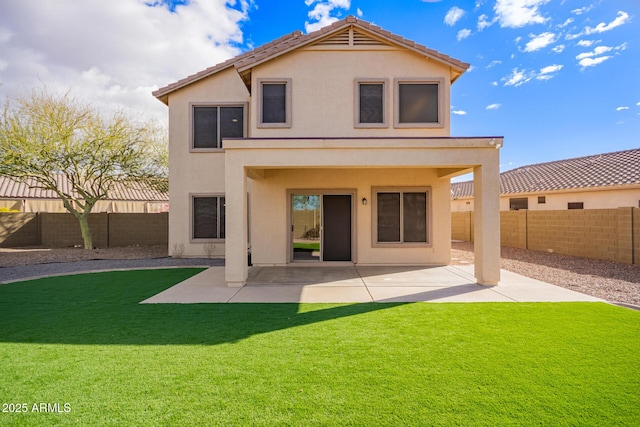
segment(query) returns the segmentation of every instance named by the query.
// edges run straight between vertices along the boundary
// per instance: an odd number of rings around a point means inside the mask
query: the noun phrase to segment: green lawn
[[[375,304],[248,304],[142,305],[138,302],[198,272],[194,269],[170,269],[153,271],[117,272],[44,279],[0,286],[0,402],[7,411],[11,404],[27,404],[28,413],[0,413],[0,425],[293,425],[635,425],[640,421],[640,312],[599,303]],[[63,413],[30,412],[42,402]]]
[[[312,250],[316,250],[317,252],[320,248],[320,244],[319,242],[315,243],[310,243],[294,242],[293,245],[294,250],[297,249]]]

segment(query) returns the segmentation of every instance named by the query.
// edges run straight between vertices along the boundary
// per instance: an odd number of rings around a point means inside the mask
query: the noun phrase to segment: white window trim
[[[257,103],[257,128],[292,128],[292,78],[258,78],[257,81],[258,90]],[[263,109],[262,88],[264,83],[269,84],[285,84],[285,123],[265,123],[262,121],[263,115]]]
[[[432,190],[431,186],[409,187],[372,187],[371,193],[372,205],[371,209],[372,239],[372,248],[429,248],[433,247],[432,230]],[[404,193],[406,192],[424,192],[427,194],[426,221],[426,242],[378,242],[378,226],[377,193]],[[400,221],[400,235],[402,240],[403,206],[401,202]]]
[[[444,92],[445,82],[444,78],[396,78],[394,81],[394,128],[445,128],[445,103],[444,105],[445,96]],[[399,86],[402,84],[438,84],[438,122],[428,123],[419,122],[413,123],[400,123],[400,109]]]
[[[380,79],[372,78],[356,78],[354,81],[354,103],[355,107],[354,114],[354,128],[389,128],[388,119],[388,85],[389,79],[384,78]],[[383,108],[383,123],[360,123],[360,84],[382,84],[383,86],[382,92],[383,96],[382,104]]]
[[[208,102],[193,102],[189,104],[189,124],[190,128],[189,133],[190,147],[190,152],[195,153],[219,153],[224,152],[222,145],[222,141],[220,137],[220,130],[219,119],[218,122],[218,139],[221,147],[199,148],[195,148],[194,122],[195,116],[194,112],[196,107],[243,107],[243,134],[247,136],[248,114],[248,103],[244,102],[237,103],[231,102],[212,103]],[[220,115],[220,111],[218,108],[218,119]]]
[[[194,229],[195,225],[194,216],[194,198],[218,197],[218,198],[222,197],[226,198],[225,193],[189,193],[189,239],[190,243],[221,243],[225,242],[225,238],[194,238]],[[218,232],[220,235],[220,216],[219,214],[217,219],[218,223],[217,226]],[[225,216],[226,218],[226,211]]]

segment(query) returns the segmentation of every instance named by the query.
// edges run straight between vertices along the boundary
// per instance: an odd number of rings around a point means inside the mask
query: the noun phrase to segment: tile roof
[[[138,182],[123,182],[116,186],[108,195],[107,200],[130,201],[168,201],[168,193]],[[31,180],[27,184],[19,182],[7,176],[0,176],[0,198],[7,199],[58,199],[58,197],[53,191],[37,188],[31,188],[30,185],[36,185],[35,181]],[[62,176],[57,176],[57,186],[67,193],[70,191],[70,183]]]
[[[444,63],[455,69],[461,74],[469,68],[469,64],[461,61],[390,32],[353,16],[348,17],[308,34],[304,34],[300,31],[293,32],[252,50],[206,69],[163,87],[153,92],[154,96],[166,104],[168,95],[172,92],[223,70],[233,66],[239,71],[246,70],[292,50],[323,39],[332,34],[337,33],[346,28],[352,27],[361,29],[393,44],[401,46],[414,51],[427,57]]]
[[[500,174],[500,194],[512,194],[551,191],[571,189],[593,188],[622,185],[640,184],[640,148],[543,163],[520,167]],[[473,180],[451,184],[452,199],[473,197]]]

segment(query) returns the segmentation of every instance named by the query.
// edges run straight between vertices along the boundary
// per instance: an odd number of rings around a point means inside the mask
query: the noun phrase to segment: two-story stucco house
[[[298,31],[155,91],[153,95],[169,106],[170,162],[170,191],[169,250],[184,248],[184,256],[202,256],[215,245],[216,254],[225,257],[225,275],[228,286],[243,286],[248,276],[248,252],[254,266],[280,266],[292,264],[334,265],[338,263],[375,264],[441,265],[450,263],[450,177],[473,170],[476,193],[475,277],[480,284],[499,283],[499,153],[502,137],[450,137],[450,87],[469,65],[351,16],[308,35]]]

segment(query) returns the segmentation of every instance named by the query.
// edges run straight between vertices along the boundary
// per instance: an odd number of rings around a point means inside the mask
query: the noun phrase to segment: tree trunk
[[[91,230],[90,230],[88,222],[88,216],[82,214],[77,217],[80,225],[82,236],[84,243],[84,249],[89,249],[89,250],[93,249],[92,236]]]

